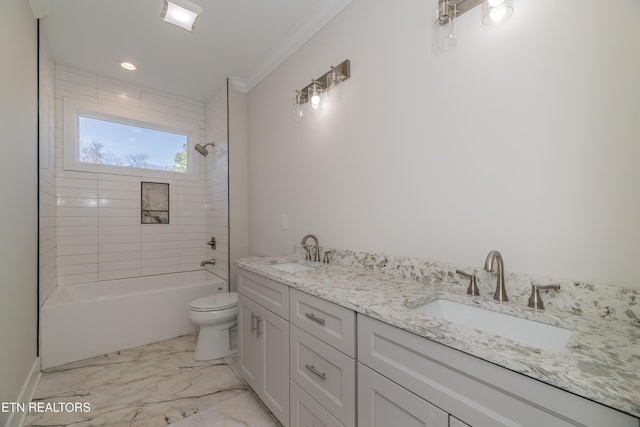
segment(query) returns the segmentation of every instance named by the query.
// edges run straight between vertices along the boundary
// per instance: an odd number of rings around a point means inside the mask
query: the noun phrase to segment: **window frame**
[[[194,123],[182,122],[161,119],[152,114],[126,108],[100,104],[64,97],[63,102],[63,170],[89,172],[153,178],[178,179],[196,181],[200,181],[199,170],[200,162],[193,147],[200,142],[200,126]],[[159,131],[181,134],[187,136],[187,171],[181,172],[130,167],[131,166],[101,164],[81,162],[79,158],[80,154],[79,121],[79,116],[151,129]]]

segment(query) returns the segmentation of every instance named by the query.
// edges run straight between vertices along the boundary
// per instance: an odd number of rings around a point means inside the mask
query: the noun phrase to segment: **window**
[[[63,106],[64,110],[64,169],[150,177],[175,178],[198,180],[198,160],[194,154],[193,147],[199,140],[199,127],[177,122],[168,123],[159,121],[142,113],[82,102],[65,97]]]

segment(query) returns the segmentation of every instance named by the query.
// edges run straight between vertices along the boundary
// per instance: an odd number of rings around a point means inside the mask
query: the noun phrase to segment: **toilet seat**
[[[198,298],[190,303],[190,311],[207,312],[218,311],[234,307],[238,304],[236,292],[225,292]]]

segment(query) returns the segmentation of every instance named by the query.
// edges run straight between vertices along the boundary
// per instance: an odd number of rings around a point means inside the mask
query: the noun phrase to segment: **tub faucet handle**
[[[466,278],[470,279],[469,285],[467,290],[467,294],[474,296],[476,296],[480,295],[479,288],[478,290],[476,275],[467,273],[461,270],[457,269],[456,273]]]

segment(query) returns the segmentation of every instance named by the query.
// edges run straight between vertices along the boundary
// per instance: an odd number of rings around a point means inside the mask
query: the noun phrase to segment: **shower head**
[[[212,142],[207,144],[206,144],[203,146],[199,144],[194,145],[194,149],[200,153],[202,155],[206,157],[208,154],[208,150],[205,148],[208,146],[214,146],[214,143]]]

